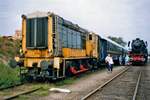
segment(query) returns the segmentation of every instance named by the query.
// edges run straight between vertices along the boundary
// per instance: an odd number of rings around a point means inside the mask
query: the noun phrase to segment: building
[[[21,30],[16,30],[14,35],[13,38],[14,40],[21,39],[22,38],[22,34]]]

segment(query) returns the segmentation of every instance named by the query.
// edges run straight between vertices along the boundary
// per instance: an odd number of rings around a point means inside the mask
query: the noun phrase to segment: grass
[[[20,82],[19,75],[18,76],[19,69],[18,68],[14,69],[13,69],[6,65],[1,62],[0,63],[0,72],[1,70],[0,75],[0,88],[11,86],[11,85],[16,84]]]
[[[18,71],[19,73],[19,68],[13,69],[11,68],[7,65],[10,59],[13,59],[18,53],[19,55],[19,40],[13,40],[5,38],[0,37],[0,72],[1,70],[0,75],[0,88],[9,86],[15,84],[19,82],[19,76]]]
[[[76,77],[69,77],[71,78],[67,78],[63,80],[58,81],[54,84],[57,86],[60,86],[72,84],[76,81],[74,80],[78,80],[77,79]]]
[[[48,84],[44,83],[46,84],[36,84],[36,87],[42,87],[39,91],[32,93],[32,95],[45,96],[47,96],[49,94],[48,90],[50,89],[48,88],[55,87],[54,84]]]

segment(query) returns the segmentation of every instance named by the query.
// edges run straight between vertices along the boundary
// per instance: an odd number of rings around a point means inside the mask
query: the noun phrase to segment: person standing
[[[120,55],[119,58],[119,64],[122,65],[122,55]]]
[[[130,59],[128,55],[126,55],[125,60],[125,65],[129,65],[129,59]]]
[[[112,58],[110,54],[108,54],[108,55],[105,59],[105,63],[106,61],[108,71],[112,72],[113,70],[113,65],[114,63]]]

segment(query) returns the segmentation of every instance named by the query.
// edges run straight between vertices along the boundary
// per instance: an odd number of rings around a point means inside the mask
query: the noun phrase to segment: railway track
[[[139,85],[139,83],[141,79],[141,73],[140,71],[137,82],[134,93],[132,100],[136,100],[137,93]]]
[[[137,95],[139,84],[140,83],[141,75],[140,68],[138,67],[135,68],[131,67],[132,68],[128,68],[124,70],[109,80],[92,91],[86,95],[82,98],[80,99],[83,100],[111,100],[109,99],[114,100],[135,100]]]
[[[12,88],[23,85],[25,83],[20,83],[16,84],[5,87],[0,88],[0,91],[6,90],[7,89]]]
[[[142,68],[141,78],[139,86],[137,93],[137,95],[136,100],[149,100],[150,98],[150,64],[147,64],[147,66]]]
[[[21,95],[28,94],[36,91],[40,89],[41,87],[38,88],[25,91],[15,94],[8,96],[3,97],[4,100],[10,100],[15,98]]]
[[[0,91],[0,100],[11,100],[20,96],[21,95],[26,95],[34,92],[42,88],[40,87],[42,86],[38,87],[34,87],[34,85],[30,84],[20,84],[20,85],[9,87],[8,86],[6,90],[6,88]]]

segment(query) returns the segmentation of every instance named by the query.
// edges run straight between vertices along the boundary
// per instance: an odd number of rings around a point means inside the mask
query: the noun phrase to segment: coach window
[[[110,47],[111,51],[114,51],[115,45],[114,46],[111,42]]]
[[[110,46],[108,45],[110,45],[108,41],[107,44],[107,50],[110,50]]]

